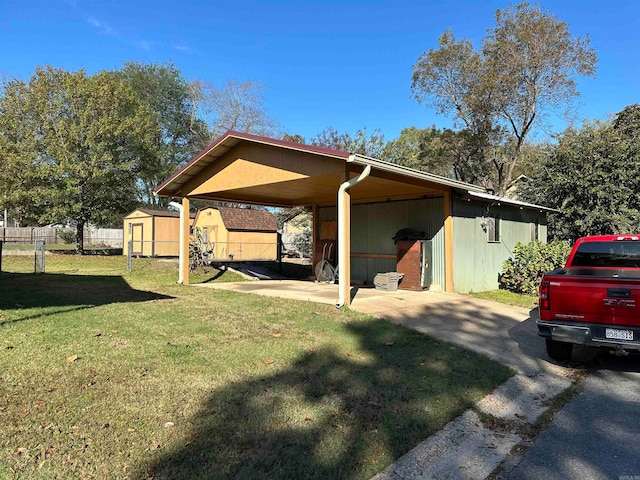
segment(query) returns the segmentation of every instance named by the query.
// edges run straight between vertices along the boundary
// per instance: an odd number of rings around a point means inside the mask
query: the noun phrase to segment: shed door
[[[142,255],[143,251],[143,224],[132,224],[132,233],[131,237],[132,241],[132,250],[131,255]]]

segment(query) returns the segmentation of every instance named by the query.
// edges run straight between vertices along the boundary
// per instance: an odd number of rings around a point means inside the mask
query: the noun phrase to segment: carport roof
[[[365,156],[352,154],[348,152],[316,146],[297,143],[233,131],[228,131],[196,155],[187,163],[156,188],[155,193],[161,196],[180,196],[181,187],[229,151],[241,143],[245,142],[266,145],[292,151],[307,153],[321,157],[339,160],[355,165],[364,166],[371,165],[374,171],[390,173],[406,179],[415,179],[424,181],[444,187],[456,188],[464,191],[471,191],[484,192],[483,188],[474,185],[383,161]]]
[[[369,195],[373,191],[380,192],[381,198],[388,195],[384,188],[401,189],[416,196],[423,194],[453,190],[463,198],[507,204],[518,207],[548,212],[558,212],[553,209],[487,193],[485,189],[479,186],[402,166],[370,157],[322,147],[292,142],[229,130],[196,155],[187,163],[156,188],[155,193],[161,196],[184,197],[183,187],[209,167],[211,167],[228,152],[242,144],[261,145],[280,149],[293,153],[297,152],[308,155],[319,163],[329,160],[333,162],[344,162],[345,168],[349,165],[355,166],[353,171],[362,169],[368,166],[372,168],[371,179],[377,178],[363,196]],[[335,198],[340,179],[336,177],[329,184],[325,179],[322,183],[324,188],[330,188],[324,195],[324,201]],[[240,201],[243,193],[237,190],[235,198],[218,198],[199,195],[194,197],[210,200]],[[298,189],[311,191],[317,184],[302,183]],[[282,183],[271,186],[272,191],[282,192],[286,189]],[[266,205],[272,198],[264,197],[264,188],[259,194]],[[243,203],[260,203],[254,200]],[[291,199],[290,205],[296,204],[295,200]],[[310,204],[300,201],[299,205]]]

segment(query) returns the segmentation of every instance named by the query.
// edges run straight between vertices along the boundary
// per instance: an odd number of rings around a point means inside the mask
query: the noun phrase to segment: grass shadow
[[[0,326],[10,323],[75,310],[80,310],[108,304],[140,302],[173,298],[168,296],[132,288],[122,277],[111,275],[99,275],[33,274],[3,272],[0,278],[0,311],[6,312],[0,319]]]
[[[339,478],[352,479],[369,478],[468,408],[485,393],[511,376],[509,369],[471,353],[382,320],[370,318],[366,321],[349,323],[345,326],[360,344],[359,355],[329,347],[301,353],[293,365],[265,376],[256,376],[213,391],[191,422],[193,429],[187,437],[159,453],[155,459],[140,466],[132,477],[161,479],[180,478],[200,479],[221,478],[248,479],[259,478],[284,479],[295,478],[316,479]]]

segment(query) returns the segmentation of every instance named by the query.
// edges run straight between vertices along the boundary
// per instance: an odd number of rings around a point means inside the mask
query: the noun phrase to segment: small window
[[[204,227],[203,229],[202,227],[202,243],[205,244],[209,242],[209,231],[208,227]]]
[[[487,232],[488,242],[500,242],[500,218],[496,215],[492,215],[486,218],[487,226]]]
[[[537,219],[530,224],[531,228],[530,239],[533,243],[539,240],[539,223]]]

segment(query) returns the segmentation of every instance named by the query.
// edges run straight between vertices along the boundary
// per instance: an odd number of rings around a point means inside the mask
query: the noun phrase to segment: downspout
[[[185,252],[184,236],[181,231],[179,242],[179,273],[178,284],[182,285],[184,282],[183,271],[181,267],[184,258]],[[180,214],[180,229],[182,229],[182,225],[184,225],[184,215],[185,215],[183,207],[180,203],[172,201],[168,204],[176,208],[177,208]]]
[[[339,188],[338,195],[338,267],[339,289],[339,298],[335,308],[340,308],[346,304],[345,291],[347,290],[350,280],[347,276],[347,271],[343,267],[349,260],[346,248],[346,234],[344,222],[346,205],[345,200],[345,194],[348,189],[364,180],[371,173],[371,165],[367,165],[360,175],[342,183]],[[349,161],[353,161],[354,156],[350,155]],[[349,224],[346,228],[350,228]]]

